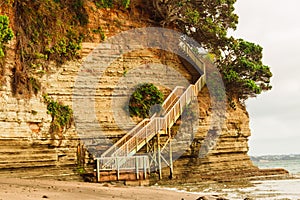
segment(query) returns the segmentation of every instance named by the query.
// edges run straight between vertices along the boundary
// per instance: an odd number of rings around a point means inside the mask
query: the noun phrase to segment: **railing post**
[[[147,166],[149,175],[151,173],[150,164],[149,157],[147,160]]]
[[[185,95],[185,100],[186,104],[185,102],[186,106],[188,104],[187,93]]]
[[[96,161],[97,169],[97,173],[96,171],[97,175],[97,182],[100,182],[100,161],[97,157]]]
[[[168,127],[168,123],[166,118],[164,118],[165,124],[165,129],[166,131]]]
[[[160,136],[158,131],[157,136],[157,146],[158,150],[157,148],[158,154],[158,161],[159,175],[159,179],[162,179],[162,175],[161,160],[161,151],[160,140]]]
[[[117,156],[116,158],[117,172],[117,180],[121,179],[120,178],[120,171],[119,160]]]
[[[171,146],[172,140],[170,140],[169,145],[169,150],[170,154],[169,155],[170,159],[169,163],[170,161],[170,178],[172,178],[173,174],[173,165],[172,150],[172,144]]]
[[[136,145],[136,153],[138,150],[138,139],[139,138],[135,137]]]
[[[147,143],[148,135],[148,130],[146,128],[145,137],[145,145]]]
[[[146,163],[147,159],[146,161],[146,156],[144,156],[143,159],[143,165],[144,175],[144,179],[148,178],[147,177],[147,170]]]
[[[136,178],[138,181],[139,177],[139,157],[136,156],[135,158],[135,162],[136,174]]]

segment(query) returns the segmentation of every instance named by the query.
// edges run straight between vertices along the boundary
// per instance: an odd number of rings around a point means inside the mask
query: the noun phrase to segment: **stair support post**
[[[146,164],[147,160],[146,157],[143,157],[143,163],[144,177],[145,181],[147,177],[147,162]]]
[[[171,133],[170,129],[168,129],[169,133],[169,139],[170,137],[169,146],[169,158],[170,172],[170,178],[172,178],[173,174],[173,165],[172,150],[172,144]]]
[[[157,136],[157,149],[158,159],[157,157],[158,161],[159,176],[159,179],[162,179],[162,174],[161,159],[161,153],[160,138],[160,134],[158,131]]]

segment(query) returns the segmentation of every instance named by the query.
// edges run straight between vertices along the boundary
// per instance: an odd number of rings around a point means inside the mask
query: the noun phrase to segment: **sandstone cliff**
[[[83,43],[82,60],[68,62],[61,66],[50,65],[48,72],[41,78],[42,88],[37,95],[29,99],[17,98],[12,95],[11,83],[12,79],[12,70],[15,64],[15,41],[11,41],[8,47],[4,77],[5,82],[0,88],[0,172],[1,176],[34,177],[56,177],[61,179],[65,177],[77,177],[78,172],[82,172],[83,168],[93,163],[91,153],[101,154],[110,144],[116,141],[129,130],[134,124],[116,122],[115,112],[122,112],[123,106],[117,107],[112,101],[112,96],[124,97],[123,91],[130,87],[125,84],[120,84],[120,80],[131,76],[130,72],[140,68],[141,77],[145,73],[151,73],[151,79],[147,81],[156,83],[166,96],[175,86],[180,85],[185,86],[196,79],[194,69],[187,62],[168,52],[150,49],[145,49],[128,53],[124,55],[111,64],[99,81],[96,92],[96,115],[97,121],[86,122],[86,127],[92,127],[96,124],[100,124],[101,131],[105,133],[105,139],[109,139],[108,143],[98,144],[96,140],[88,140],[88,152],[83,147],[84,143],[80,139],[97,138],[97,130],[90,136],[90,128],[79,135],[74,124],[64,133],[63,137],[59,137],[49,132],[51,118],[47,113],[47,109],[41,94],[47,94],[66,105],[72,106],[74,86],[79,70],[87,55],[96,47],[98,43]],[[215,148],[203,157],[199,157],[199,151],[211,123],[211,102],[208,89],[204,88],[198,96],[199,110],[199,125],[194,138],[182,154],[174,163],[174,179],[184,181],[219,180],[259,175],[263,173],[253,165],[248,155],[248,139],[250,135],[249,118],[245,107],[237,101],[234,109],[228,105],[226,109],[226,119],[220,136],[217,141]],[[91,15],[90,20],[98,26],[106,27],[103,31],[109,36],[130,28],[147,26],[145,22],[134,19],[128,14],[120,12],[113,13],[97,11],[101,13]],[[184,77],[186,82],[171,84],[180,76]],[[163,79],[170,83],[167,87],[158,84]],[[167,177],[169,173],[167,167],[162,176]],[[107,24],[114,24],[108,27]]]

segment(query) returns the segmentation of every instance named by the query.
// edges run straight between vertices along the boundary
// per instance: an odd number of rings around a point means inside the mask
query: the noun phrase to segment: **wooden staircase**
[[[146,179],[149,172],[150,174],[150,163],[154,163],[158,167],[160,179],[162,176],[161,171],[161,165],[162,159],[170,168],[171,174],[173,170],[172,161],[171,138],[170,129],[180,117],[185,109],[196,97],[206,83],[206,74],[205,65],[203,61],[201,55],[197,54],[191,46],[183,39],[181,39],[179,45],[181,49],[191,60],[198,68],[197,71],[202,72],[199,79],[195,83],[190,85],[186,88],[177,86],[162,104],[162,111],[160,114],[156,113],[151,118],[145,119],[141,122],[101,155],[100,157],[96,158],[96,173],[98,182],[110,180],[112,178],[106,178],[102,175],[113,174],[114,180],[127,180],[131,178],[128,176],[124,176],[124,174],[135,174],[134,179]],[[153,156],[146,154],[136,154],[152,140],[156,135],[157,141],[156,149],[155,147]],[[166,149],[168,143],[170,145],[169,154],[170,154],[168,162],[161,154],[162,151]],[[162,146],[160,143],[160,135],[167,135],[168,139]]]

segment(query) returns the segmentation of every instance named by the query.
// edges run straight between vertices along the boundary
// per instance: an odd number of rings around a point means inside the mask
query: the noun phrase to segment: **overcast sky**
[[[260,95],[247,101],[247,109],[250,115],[250,123],[252,135],[250,138],[250,155],[285,154],[296,153],[300,154],[300,11],[299,13],[300,4],[300,0],[287,0],[283,1],[265,0],[237,0],[235,12],[239,15],[239,23],[237,29],[233,34],[236,37],[242,38],[252,42],[260,44],[264,48],[263,53],[263,58],[264,64],[269,65],[273,74],[272,82],[273,90]]]

